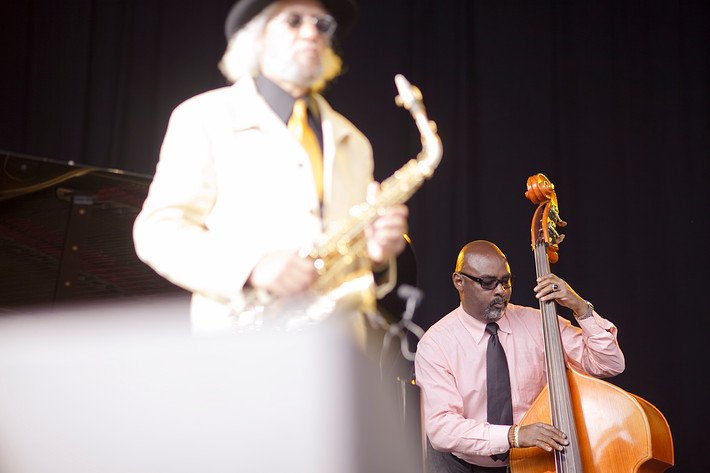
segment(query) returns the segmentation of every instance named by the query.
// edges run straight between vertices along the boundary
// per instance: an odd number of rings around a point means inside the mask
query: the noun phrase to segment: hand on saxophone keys
[[[251,287],[266,291],[273,296],[280,297],[290,296],[303,292],[311,286],[318,276],[316,267],[312,258],[299,256],[297,251],[284,250],[268,254],[261,258],[252,271],[248,281]]]
[[[406,241],[403,236],[408,232],[408,207],[403,204],[397,204],[388,207],[382,210],[380,215],[366,228],[365,233],[367,240],[367,248],[370,259],[376,264],[381,264],[398,255],[403,251],[406,246]],[[379,183],[373,181],[368,189],[368,201],[373,201],[379,189]]]

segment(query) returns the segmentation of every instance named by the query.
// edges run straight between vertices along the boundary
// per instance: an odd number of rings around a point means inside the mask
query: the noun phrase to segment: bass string
[[[563,348],[557,320],[557,315],[554,301],[540,302],[545,344],[545,353],[547,365],[548,391],[549,390],[551,413],[553,425],[568,433],[576,432],[570,398],[569,384],[567,379]],[[550,274],[549,263],[546,251],[546,243],[536,244],[535,252],[536,270],[538,277]]]

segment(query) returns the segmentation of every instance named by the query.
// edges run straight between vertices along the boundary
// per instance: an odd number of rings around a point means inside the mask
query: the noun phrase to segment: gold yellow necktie
[[[294,104],[293,112],[287,124],[289,130],[302,145],[311,159],[310,160],[319,200],[322,202],[323,196],[323,159],[320,144],[313,131],[308,124],[306,102],[302,99],[297,99]]]

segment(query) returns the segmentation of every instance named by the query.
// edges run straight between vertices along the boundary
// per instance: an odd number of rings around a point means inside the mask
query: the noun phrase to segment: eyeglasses
[[[476,282],[480,284],[482,289],[487,290],[493,290],[500,284],[505,291],[511,288],[514,276],[511,275],[502,279],[492,278],[479,278],[465,273],[461,271],[457,272],[471,280]]]
[[[305,15],[295,12],[285,12],[279,15],[288,26],[293,29],[297,29],[301,27],[304,21],[310,22],[315,27],[319,34],[329,37],[333,35],[337,27],[337,21],[331,16],[326,14],[317,16]]]

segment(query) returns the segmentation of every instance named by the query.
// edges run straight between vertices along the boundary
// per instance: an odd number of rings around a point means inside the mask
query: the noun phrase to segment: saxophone
[[[276,299],[260,291],[251,291],[243,308],[235,310],[238,328],[248,327],[253,328],[265,325],[289,328],[295,328],[322,320],[338,310],[356,310],[366,313],[375,312],[376,296],[371,264],[366,253],[365,229],[390,206],[405,203],[433,173],[442,158],[442,145],[434,122],[428,119],[422,100],[421,92],[399,73],[394,79],[398,92],[394,102],[409,111],[421,135],[422,148],[419,154],[381,183],[379,193],[371,200],[352,207],[348,219],[333,227],[311,246],[301,250],[300,255],[314,260],[319,277],[308,293],[292,297]]]

